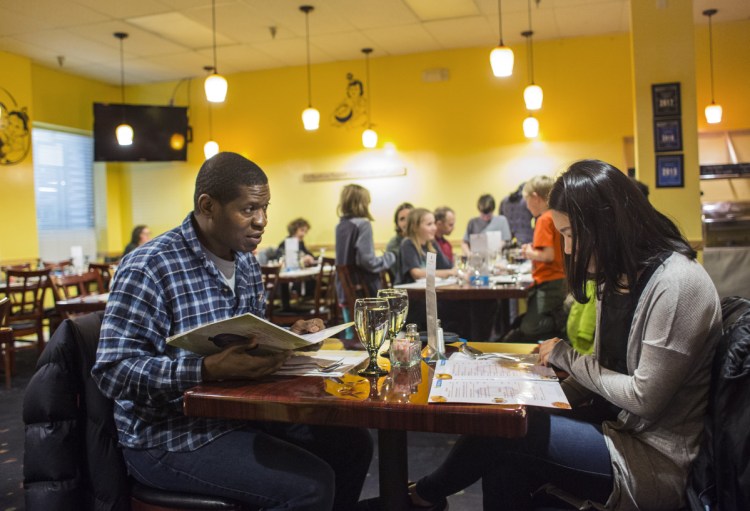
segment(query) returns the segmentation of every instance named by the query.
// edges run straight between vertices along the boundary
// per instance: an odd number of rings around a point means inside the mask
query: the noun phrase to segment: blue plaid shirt
[[[201,383],[202,357],[187,351],[167,345],[166,338],[204,324],[248,312],[264,317],[265,300],[259,264],[252,254],[235,253],[236,280],[235,295],[221,277],[215,265],[207,256],[196,236],[191,212],[180,226],[156,238],[126,256],[117,269],[104,316],[96,360],[92,375],[102,392],[115,401],[115,419],[121,445],[133,448],[159,447],[171,451],[192,451],[227,432],[241,427],[243,423],[224,420],[187,417],[183,414],[183,391]]]

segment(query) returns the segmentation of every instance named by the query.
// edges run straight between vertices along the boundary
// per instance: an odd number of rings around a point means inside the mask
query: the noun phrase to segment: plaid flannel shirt
[[[183,414],[183,391],[201,382],[202,356],[167,345],[166,338],[207,323],[248,312],[264,317],[265,299],[259,264],[252,254],[235,253],[236,284],[234,294],[221,277],[215,265],[207,256],[196,236],[190,213],[180,226],[158,237],[129,254],[123,259],[115,274],[103,321],[96,361],[91,373],[102,392],[115,401],[115,419],[121,445],[132,448],[149,448],[158,447],[171,451],[188,451],[196,449],[227,432],[241,427],[243,423],[234,421],[188,417]]]

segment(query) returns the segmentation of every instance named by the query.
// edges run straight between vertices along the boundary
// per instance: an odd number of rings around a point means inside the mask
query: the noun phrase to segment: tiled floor
[[[13,379],[13,389],[0,388],[0,511],[20,511],[25,509],[22,485],[23,443],[23,433],[22,410],[24,389],[33,373],[35,361],[34,352],[21,352],[17,357],[16,365],[17,373]],[[409,449],[409,473],[411,479],[416,479],[427,473],[445,457],[455,439],[453,435],[421,433],[410,433],[408,437]],[[455,511],[472,511],[481,509],[481,485],[477,483],[465,491],[452,497],[450,501],[450,510]],[[378,496],[378,470],[376,453],[362,493],[362,499]],[[377,441],[377,435],[373,431],[373,436]]]

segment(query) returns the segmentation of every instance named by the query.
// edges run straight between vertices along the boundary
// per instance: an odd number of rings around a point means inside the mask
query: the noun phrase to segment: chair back
[[[10,301],[7,296],[0,299],[0,327],[6,326],[6,321],[10,311]]]
[[[338,282],[343,292],[343,300],[342,305],[348,311],[350,319],[354,317],[354,303],[357,298],[364,298],[370,296],[367,286],[361,277],[361,273],[356,265],[336,265],[336,274]]]
[[[50,281],[54,294],[56,300],[61,300],[73,298],[79,296],[87,296],[92,294],[105,292],[105,288],[100,273],[95,270],[90,270],[84,273],[76,274],[51,276]]]
[[[114,272],[112,263],[89,263],[88,269],[91,270],[97,271],[101,277],[104,288],[104,292],[109,290],[110,282]]]
[[[6,293],[11,305],[8,320],[11,323],[22,321],[30,321],[41,320],[43,316],[43,303],[44,295],[48,282],[50,270],[7,270],[8,281]]]
[[[66,267],[73,266],[73,259],[65,259],[67,260],[57,261],[58,262],[43,261],[43,267],[52,271],[64,270]]]
[[[321,260],[321,267],[316,279],[316,287],[314,297],[315,312],[319,313],[323,312],[327,312],[328,319],[338,323],[338,300],[335,286],[336,272],[335,258],[322,257]]]
[[[264,286],[264,291],[266,302],[266,317],[271,318],[279,282],[278,278],[280,271],[280,266],[276,265],[262,265],[261,270],[262,278]]]

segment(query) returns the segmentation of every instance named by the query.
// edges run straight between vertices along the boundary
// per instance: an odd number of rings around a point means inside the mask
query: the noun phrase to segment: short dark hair
[[[295,235],[296,231],[301,228],[306,228],[309,230],[311,226],[308,221],[301,217],[295,219],[290,222],[287,226],[288,233],[290,237]]]
[[[130,243],[135,245],[137,246],[138,245],[140,240],[140,236],[143,230],[146,229],[147,225],[136,225],[132,231],[131,235],[131,239]]]
[[[597,160],[583,160],[574,163],[557,179],[549,195],[549,207],[568,216],[572,233],[572,254],[567,260],[567,276],[571,292],[579,302],[584,303],[588,300],[585,289],[587,279],[594,278],[597,283],[597,296],[602,297],[602,291],[617,293],[619,289],[631,289],[636,285],[639,271],[661,254],[668,252],[677,252],[691,259],[695,258],[696,254],[671,220],[655,209],[630,179],[613,165]],[[589,260],[595,264],[595,272],[593,276],[588,273]],[[622,282],[623,275],[627,278],[627,283]]]
[[[446,206],[442,206],[437,208],[436,208],[434,212],[435,222],[445,220],[446,217],[448,212],[453,213],[455,212],[450,207]]]
[[[196,178],[194,197],[194,209],[198,210],[198,200],[201,195],[207,194],[220,203],[225,204],[232,201],[240,195],[240,187],[262,185],[268,184],[267,176],[258,165],[237,153],[229,152],[221,152],[206,160],[201,167]]]
[[[495,200],[493,196],[489,194],[483,194],[479,199],[477,203],[477,209],[483,214],[493,213],[496,205]]]

